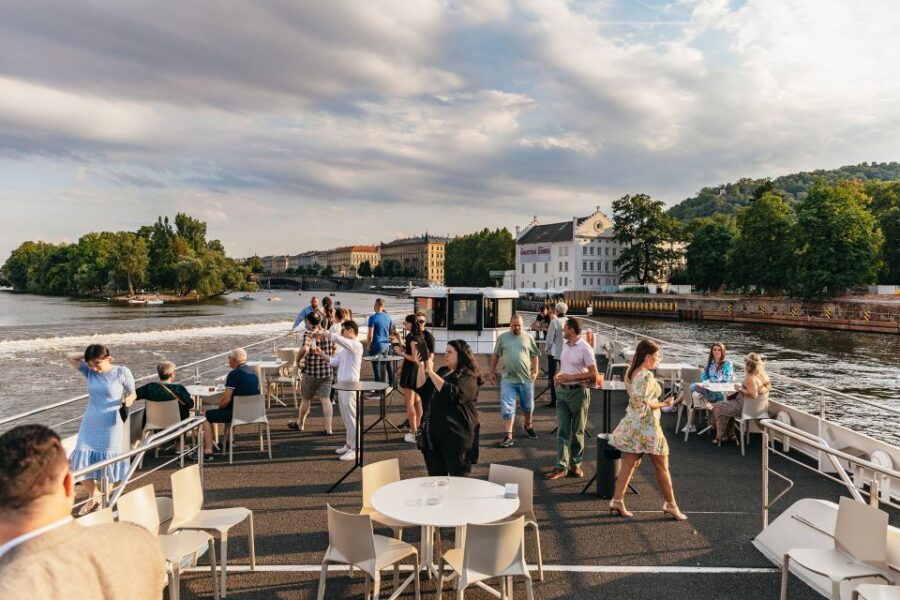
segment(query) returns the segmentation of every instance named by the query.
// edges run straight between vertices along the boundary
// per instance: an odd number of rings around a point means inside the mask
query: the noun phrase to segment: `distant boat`
[[[274,302],[280,302],[281,300],[281,298],[277,296],[267,297],[267,301]]]
[[[165,302],[161,299],[158,298],[154,299],[149,299],[144,302],[148,305],[163,305],[164,303]]]
[[[149,302],[148,301],[143,299],[129,299],[128,302],[129,304],[138,305],[145,305]]]
[[[254,300],[256,299],[252,296],[248,294],[244,294],[246,295],[240,297],[239,300],[247,301]]]
[[[328,294],[330,295],[328,296],[332,296],[333,297],[337,295],[333,292],[332,292]]]

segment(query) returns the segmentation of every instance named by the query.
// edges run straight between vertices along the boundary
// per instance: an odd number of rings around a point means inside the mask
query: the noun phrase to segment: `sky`
[[[375,243],[424,232],[454,235],[479,229],[564,220],[610,208],[613,200],[627,193],[647,193],[672,205],[706,186],[734,180],[900,158],[900,7],[898,0],[598,0],[406,0],[126,1],[31,0],[0,5],[0,261],[23,240],[74,242],[87,231],[132,229],[180,211],[208,221],[209,236],[221,240],[231,256],[292,253],[356,243]]]

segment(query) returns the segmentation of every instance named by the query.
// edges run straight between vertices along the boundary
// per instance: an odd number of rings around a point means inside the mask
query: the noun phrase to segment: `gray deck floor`
[[[482,426],[481,459],[472,476],[486,478],[489,463],[504,463],[535,470],[535,509],[540,524],[546,581],[535,583],[535,598],[705,598],[778,598],[779,573],[750,543],[760,528],[760,440],[756,436],[745,458],[736,446],[715,448],[707,436],[693,437],[686,443],[672,433],[675,415],[662,416],[671,449],[671,470],[678,500],[690,520],[680,523],[665,517],[649,460],[641,466],[633,481],[639,495],[628,494],[627,505],[637,515],[630,521],[608,514],[607,501],[580,492],[586,480],[567,478],[548,483],[540,476],[555,463],[554,411],[544,407],[549,393],[539,399],[535,417],[539,440],[528,440],[518,425],[514,448],[496,449],[501,429],[496,388],[483,388],[479,404]],[[271,413],[273,461],[259,452],[255,433],[238,434],[234,466],[221,459],[206,466],[205,481],[207,508],[243,505],[255,511],[259,572],[237,572],[249,564],[245,525],[233,530],[229,546],[229,598],[315,598],[319,564],[328,541],[325,520],[326,503],[351,512],[360,508],[359,470],[331,495],[325,490],[349,467],[332,452],[342,442],[340,419],[335,415],[336,436],[328,437],[316,433],[322,429],[321,411],[315,409],[304,434],[288,430],[285,422],[295,414],[292,407],[275,409]],[[403,478],[425,475],[421,454],[394,431],[386,443],[380,427],[366,435],[366,463],[397,456]],[[839,498],[842,490],[821,477],[782,460],[773,462],[795,481],[795,487],[779,505],[780,511],[802,497]],[[326,598],[363,598],[363,578],[358,574],[350,580],[346,571],[335,571],[329,578]],[[212,597],[208,572],[194,572],[184,577],[182,598]],[[820,597],[792,577],[790,598],[802,599]],[[150,477],[160,496],[169,494],[168,469]],[[591,407],[592,431],[599,431],[602,404],[597,396]],[[594,472],[595,441],[589,441],[585,466],[589,476]],[[404,420],[400,397],[396,396],[389,416],[398,423]],[[624,397],[614,396],[613,424],[623,413]],[[422,593],[433,599],[434,581],[423,581]],[[491,598],[486,592],[472,588],[466,598]],[[377,403],[368,403],[367,422],[374,420]],[[527,560],[536,561],[528,531]],[[418,531],[410,528],[404,539],[418,541]],[[516,585],[516,597],[524,598],[524,586]],[[782,488],[773,478],[773,494]],[[594,572],[578,572],[576,568],[594,568]],[[413,598],[411,589],[400,597]],[[389,576],[382,592],[390,590]]]

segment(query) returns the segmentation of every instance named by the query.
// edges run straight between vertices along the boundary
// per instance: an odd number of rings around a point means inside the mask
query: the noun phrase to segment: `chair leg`
[[[208,543],[209,550],[211,574],[212,578],[214,599],[217,600],[222,596],[224,596],[224,586],[220,595],[220,591],[218,583],[216,570],[217,566],[215,547],[215,540],[211,535]]]
[[[180,468],[184,469],[184,434],[179,439],[179,448]]]
[[[677,434],[678,432],[680,423],[684,409],[684,405],[683,403],[678,405],[677,412],[675,428],[675,433]]]
[[[780,600],[787,600],[787,595],[789,572],[789,567],[790,555],[786,553],[783,559],[782,574],[780,596]]]
[[[365,575],[365,593],[364,597],[366,600],[370,600],[369,599],[371,595],[371,581],[369,576],[367,572]]]
[[[440,600],[442,596],[442,592],[444,577],[444,559],[441,554],[438,564],[437,582],[436,591],[436,599]]]
[[[317,596],[317,600],[324,600],[328,567],[328,562],[324,559],[321,566]]]
[[[511,600],[512,599],[514,594],[513,589],[513,579],[511,576],[507,578],[507,590],[508,596]]]
[[[395,593],[399,586],[399,562],[394,564],[393,573],[393,589]]]
[[[220,554],[221,564],[220,570],[221,582],[221,593],[222,597],[226,597],[227,569],[227,544],[228,538],[227,533],[222,533],[220,538],[221,550]]]
[[[533,586],[532,579],[526,576],[525,580],[526,592],[526,600],[533,600]]]
[[[229,425],[228,430],[228,435],[229,457],[229,464],[233,464],[233,426]]]
[[[413,555],[414,561],[414,569],[413,573],[414,575],[413,579],[414,583],[415,600],[420,600],[421,596],[420,587],[420,576],[419,572],[420,566],[419,556],[417,552]]]
[[[379,600],[381,579],[380,578],[380,572],[376,572],[372,578],[373,582],[373,593],[372,600]]]
[[[248,542],[250,551],[251,567],[251,571],[256,571],[255,539],[254,524],[253,515],[252,511],[249,516],[249,529]]]
[[[262,423],[260,423],[259,425],[258,423],[258,429],[259,447],[260,453],[264,451],[263,437],[262,430]]]
[[[173,567],[167,574],[168,582],[168,594],[169,600],[177,600],[177,587],[179,583]]]
[[[544,580],[542,560],[541,544],[538,524],[536,522],[532,522],[533,529],[534,529],[536,548],[538,569],[539,581],[543,582]]]

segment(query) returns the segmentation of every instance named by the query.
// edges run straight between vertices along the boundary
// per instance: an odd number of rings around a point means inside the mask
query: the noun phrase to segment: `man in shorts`
[[[515,418],[517,400],[523,412],[523,427],[529,438],[536,440],[537,436],[532,425],[532,416],[534,405],[534,381],[537,377],[539,354],[537,346],[533,338],[523,330],[523,319],[519,314],[513,314],[510,320],[510,329],[498,337],[491,359],[489,377],[491,384],[495,386],[495,370],[502,359],[502,375],[500,387],[500,399],[501,415],[505,428],[505,436],[498,446],[504,448],[513,447],[513,436],[512,432]]]
[[[318,398],[321,402],[325,426],[323,435],[333,435],[332,426],[333,409],[330,396],[333,371],[329,360],[335,353],[335,344],[321,326],[321,320],[318,314],[314,312],[306,316],[306,329],[303,333],[303,341],[297,357],[298,362],[305,359],[302,371],[301,388],[301,396],[302,400],[297,421],[288,422],[288,428],[298,431],[304,431],[305,423],[310,411],[312,399]],[[322,352],[315,352],[318,348]]]

